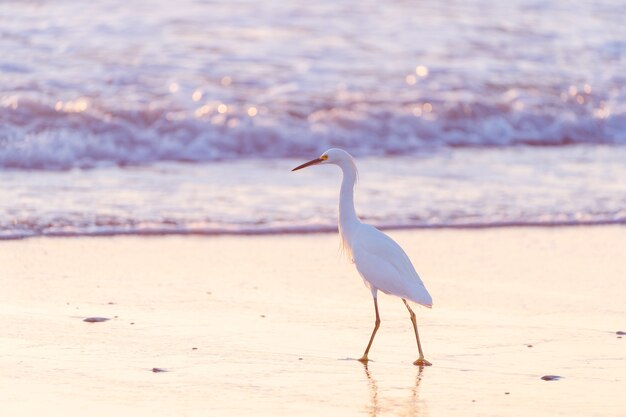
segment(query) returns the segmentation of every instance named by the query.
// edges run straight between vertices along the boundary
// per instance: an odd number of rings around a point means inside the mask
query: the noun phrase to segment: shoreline
[[[320,227],[313,229],[309,229],[305,227],[288,229],[246,230],[239,231],[227,230],[204,230],[192,231],[160,230],[130,231],[107,231],[90,233],[86,232],[68,233],[59,232],[19,236],[0,236],[0,241],[12,241],[37,238],[63,238],[118,237],[125,236],[148,237],[187,236],[191,237],[248,236],[278,236],[331,234],[339,232],[336,226]],[[457,225],[373,225],[380,230],[392,232],[396,231],[443,230],[479,230],[502,229],[531,229],[540,228],[552,229],[565,228],[626,226],[626,219],[620,220],[545,223],[535,222],[510,222],[481,224],[481,223]]]
[[[40,236],[149,234],[212,235],[240,234],[245,235],[327,232],[336,230],[338,193],[340,173],[332,168],[291,173],[291,169],[301,161],[272,159],[268,160],[239,160],[221,164],[156,164],[134,169],[75,170],[62,173],[40,172],[0,172],[0,178],[5,186],[0,192],[0,239]],[[362,181],[355,191],[356,208],[363,221],[386,230],[417,229],[454,229],[508,227],[553,227],[583,225],[626,224],[626,186],[618,180],[626,176],[626,146],[614,150],[593,148],[568,148],[553,152],[504,149],[479,151],[459,150],[418,157],[405,157],[399,162],[395,158],[367,157],[357,159]]]

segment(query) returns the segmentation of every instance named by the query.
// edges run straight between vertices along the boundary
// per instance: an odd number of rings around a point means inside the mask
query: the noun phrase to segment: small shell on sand
[[[554,381],[558,380],[562,378],[561,376],[553,375],[545,375],[541,377],[542,380],[549,381]]]
[[[110,320],[109,318],[101,317],[89,317],[82,320],[85,322],[91,323],[95,323],[104,322]]]

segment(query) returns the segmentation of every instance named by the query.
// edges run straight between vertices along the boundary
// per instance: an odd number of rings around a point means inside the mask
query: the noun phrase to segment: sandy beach
[[[313,415],[492,416],[623,416],[626,409],[626,340],[615,333],[626,330],[626,227],[611,226],[564,228],[501,228],[477,230],[418,230],[389,232],[404,246],[433,295],[434,309],[416,308],[426,356],[434,365],[420,370],[410,363],[418,357],[409,319],[400,299],[380,295],[382,325],[372,349],[368,367],[353,359],[360,357],[371,331],[374,315],[371,298],[352,266],[340,255],[336,234],[262,236],[42,238],[0,242],[0,368],[0,412],[7,416],[31,415],[60,416],[98,415],[205,416]],[[97,324],[82,321],[88,317],[110,318]],[[541,380],[544,375],[562,376],[558,381]]]
[[[0,417],[248,417],[314,417],[391,416],[437,417],[626,417],[626,110],[624,1],[539,2],[535,0],[439,2],[332,0],[307,1],[93,0],[78,8],[71,0],[0,1]],[[370,292],[340,249],[337,217],[361,267],[374,286],[429,304],[429,298],[419,286],[401,281],[414,273],[394,244],[358,225],[358,221],[386,230],[408,254],[434,301],[433,309],[413,306],[428,367],[413,366],[418,356],[413,324],[402,300],[379,292],[378,305],[382,321],[365,366],[360,361],[372,333],[376,316]],[[381,264],[385,258],[401,273],[396,276]]]

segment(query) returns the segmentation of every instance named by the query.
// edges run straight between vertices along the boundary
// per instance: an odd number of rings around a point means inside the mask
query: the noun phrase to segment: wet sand
[[[93,416],[109,415],[156,416],[396,415],[407,416],[625,416],[626,404],[626,339],[615,332],[626,330],[626,227],[612,227],[524,228],[477,230],[421,230],[389,232],[408,252],[434,298],[434,309],[416,308],[424,350],[433,366],[421,369],[411,364],[418,356],[408,314],[399,299],[381,294],[379,300],[382,324],[373,346],[368,368],[353,359],[361,356],[373,326],[374,315],[371,297],[353,268],[339,253],[338,237],[334,234],[242,237],[158,237],[48,238],[0,242],[0,415]],[[557,380],[542,380],[547,374],[563,377]],[[111,320],[87,322],[83,319],[99,317]]]

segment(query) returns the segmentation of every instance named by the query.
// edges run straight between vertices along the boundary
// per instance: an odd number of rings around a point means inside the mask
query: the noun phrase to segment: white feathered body
[[[350,155],[344,150],[332,150],[332,162],[340,167],[343,173],[339,203],[339,230],[344,250],[354,264],[375,298],[377,290],[403,298],[428,307],[432,307],[432,299],[404,250],[393,240],[388,236],[374,227],[361,222],[356,213],[354,206],[354,188],[358,175],[355,163]]]
[[[292,170],[293,172],[312,165],[331,164],[338,166],[341,170],[343,175],[339,197],[339,230],[343,250],[356,267],[373,297],[376,315],[376,323],[363,356],[358,360],[364,363],[368,362],[368,353],[380,324],[377,296],[379,290],[385,293],[401,297],[410,313],[420,357],[413,363],[421,367],[431,365],[424,357],[418,333],[415,314],[406,301],[409,300],[429,308],[432,308],[432,299],[404,250],[391,238],[371,225],[362,223],[356,213],[354,202],[354,189],[358,176],[357,168],[352,157],[344,150],[334,148],[326,151],[320,157],[304,163]]]
[[[432,299],[406,253],[394,240],[371,225],[365,224],[361,223],[352,227],[348,233],[344,233],[340,227],[341,237],[347,254],[352,260],[365,283],[373,292],[377,290],[406,299],[430,308],[432,307]]]

